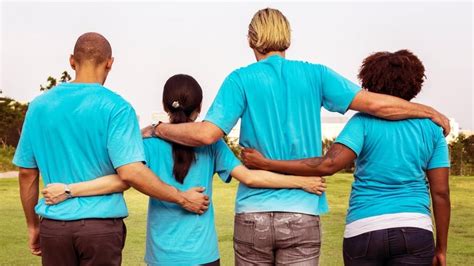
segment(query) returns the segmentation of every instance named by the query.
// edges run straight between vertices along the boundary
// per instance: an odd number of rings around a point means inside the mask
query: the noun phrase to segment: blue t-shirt
[[[213,203],[211,202],[207,211],[203,214],[199,215],[186,211],[176,204],[163,201],[150,197],[148,211],[146,249],[145,260],[149,265],[198,265],[212,262],[219,259],[218,243],[214,220],[214,212]],[[152,138],[144,140],[145,151],[148,166],[164,182],[177,188],[181,191],[186,191],[194,187],[206,187],[205,193],[212,199],[212,182],[215,172],[225,182],[231,182],[230,172],[241,163],[224,142],[220,140],[212,145],[195,148],[196,158],[182,184],[176,181],[173,174],[173,166],[172,145],[161,139]]]
[[[441,128],[428,119],[412,119],[397,121],[388,121],[362,113],[358,113],[352,117],[338,137],[335,142],[345,145],[357,154],[356,167],[346,223],[350,223],[360,219],[380,215],[406,212],[426,214],[430,216],[430,199],[425,171],[436,168],[450,167],[450,163],[447,144]]]
[[[17,166],[25,168],[39,168],[45,186],[52,183],[63,183],[67,184],[88,181],[104,175],[115,174],[115,169],[126,164],[145,161],[142,139],[135,112],[131,105],[118,95],[98,84],[84,83],[69,83],[60,85],[36,98],[29,106],[20,140],[13,161]],[[129,214],[121,192],[107,195],[86,197],[76,197],[55,205],[47,206],[42,198],[36,206],[37,214],[47,218],[59,220],[74,220],[88,218],[112,218],[125,217]]]
[[[219,127],[227,134],[241,117],[240,142],[241,146],[254,148],[262,152],[265,157],[276,160],[287,160],[321,156],[322,150],[320,107],[324,106],[327,110],[341,113],[345,113],[360,88],[356,85],[325,66],[303,62],[287,60],[277,55],[275,55],[233,72],[226,78],[209,110],[205,119]],[[314,215],[325,213],[328,209],[326,197],[323,193],[322,197],[297,189],[272,189],[250,188],[241,183],[238,189],[236,204],[236,213],[273,211],[302,213]]]

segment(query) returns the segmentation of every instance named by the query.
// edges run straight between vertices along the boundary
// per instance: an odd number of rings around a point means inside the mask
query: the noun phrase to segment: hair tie
[[[172,103],[172,107],[176,109],[180,107],[180,105],[179,101],[175,101]]]

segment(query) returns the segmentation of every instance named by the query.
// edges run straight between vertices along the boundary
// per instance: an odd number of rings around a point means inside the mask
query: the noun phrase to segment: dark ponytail
[[[196,80],[192,76],[181,74],[170,77],[165,84],[163,94],[163,103],[165,111],[169,114],[170,123],[176,124],[189,122],[193,122],[191,116],[195,111],[199,112],[200,110],[202,99],[202,89]],[[194,148],[174,143],[172,145],[174,162],[173,171],[175,178],[179,183],[183,183],[186,176],[192,164],[196,160],[195,155]]]

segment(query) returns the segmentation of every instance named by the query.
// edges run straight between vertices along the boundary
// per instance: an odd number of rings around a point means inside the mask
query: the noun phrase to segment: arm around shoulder
[[[165,139],[169,141],[175,142],[183,145],[195,147],[209,145],[214,143],[224,136],[224,132],[218,127],[212,123],[207,121],[202,122],[184,123],[178,124],[160,123],[155,129],[155,134],[159,137]]]

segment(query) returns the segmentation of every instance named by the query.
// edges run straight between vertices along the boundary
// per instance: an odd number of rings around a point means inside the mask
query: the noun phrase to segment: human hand
[[[313,194],[320,195],[325,191],[327,186],[326,183],[326,179],[323,177],[306,177],[305,183],[306,181],[307,183],[303,188],[305,191]]]
[[[446,253],[441,251],[435,251],[435,256],[433,258],[432,265],[435,266],[446,266]]]
[[[435,110],[434,109],[434,114],[432,118],[431,116],[431,120],[436,124],[443,128],[443,133],[446,137],[450,132],[451,128],[450,125],[449,120],[446,116],[439,112]]]
[[[153,125],[150,125],[146,127],[141,129],[141,133],[143,138],[149,138],[153,137],[153,132],[155,128]]]
[[[243,148],[241,152],[241,157],[245,166],[250,169],[257,169],[268,170],[268,163],[266,158],[258,151],[254,149],[250,148]]]
[[[180,192],[184,199],[183,203],[180,206],[188,211],[193,212],[198,214],[202,214],[208,209],[209,205],[209,197],[203,193],[206,189],[203,187],[194,187],[184,192]]]
[[[36,227],[28,228],[28,244],[31,254],[35,255],[36,256],[41,256],[40,242],[39,233],[39,228],[38,226],[34,226]]]
[[[59,203],[69,198],[65,191],[65,187],[66,185],[62,183],[51,183],[46,186],[41,192],[42,194],[45,199],[45,203],[48,205],[54,205]]]

